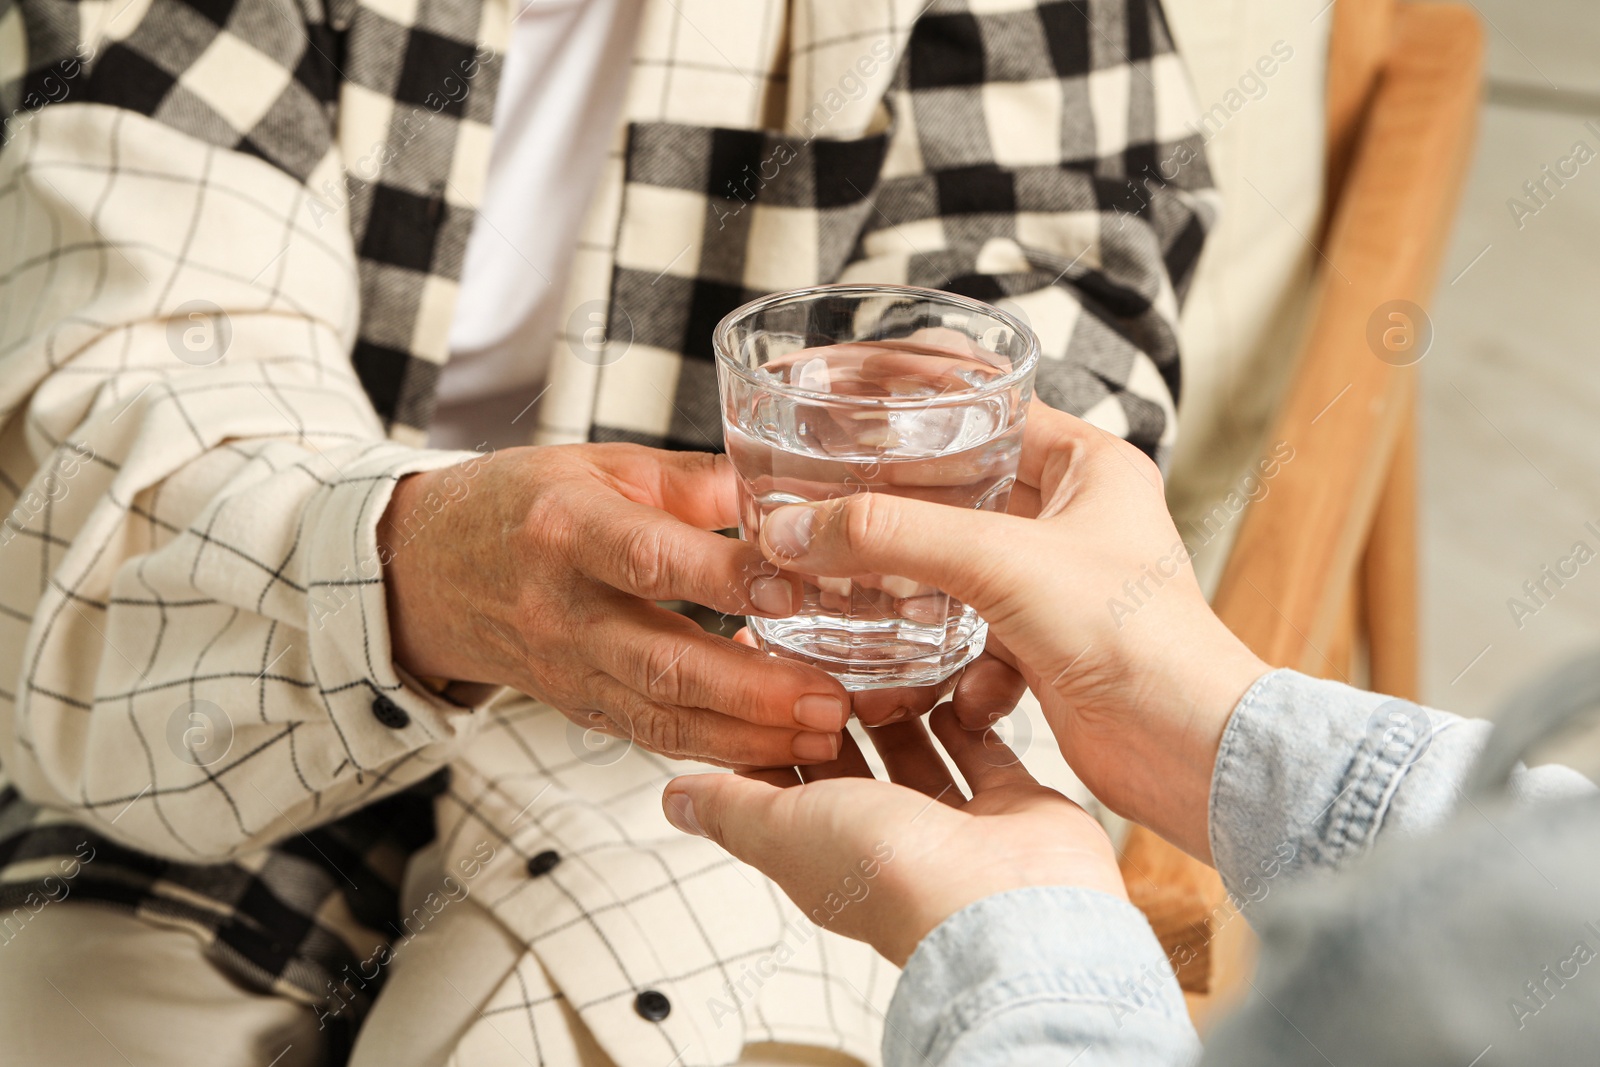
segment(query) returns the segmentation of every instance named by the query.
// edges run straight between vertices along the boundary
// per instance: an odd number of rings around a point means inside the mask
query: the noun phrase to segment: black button
[[[386,695],[380,694],[373,699],[371,707],[374,715],[381,724],[392,729],[402,729],[410,724],[410,717],[407,712]]]
[[[531,857],[527,862],[527,870],[530,876],[536,877],[543,876],[556,867],[561,861],[561,856],[554,850],[544,850]]]
[[[637,995],[634,1006],[637,1013],[643,1018],[652,1022],[659,1022],[663,1020],[670,1014],[671,1004],[668,998],[662,993],[652,990],[645,990]]]

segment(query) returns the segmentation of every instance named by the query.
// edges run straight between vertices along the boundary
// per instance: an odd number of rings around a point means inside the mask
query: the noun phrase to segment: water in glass
[[[725,384],[725,445],[739,478],[742,535],[756,541],[765,515],[784,505],[868,492],[914,497],[958,507],[1004,511],[1017,468],[1029,384],[985,393],[984,387],[1011,372],[1013,366],[944,329],[929,336],[834,344],[800,349],[763,362],[749,381]],[[944,678],[981,652],[987,627],[972,609],[939,590],[887,573],[844,578],[820,577],[790,570],[799,580],[802,598],[793,617],[777,620],[751,619],[752,630],[764,648],[821,665],[852,689],[931,684]]]

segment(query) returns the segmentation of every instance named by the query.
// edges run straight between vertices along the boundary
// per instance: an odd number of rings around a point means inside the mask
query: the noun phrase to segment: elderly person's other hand
[[[962,908],[999,892],[1033,886],[1079,886],[1127,898],[1112,846],[1103,828],[1074,802],[1037,783],[991,731],[968,732],[959,725],[949,704],[932,714],[932,729],[973,792],[967,800],[937,753],[920,719],[872,729],[870,735],[893,782],[873,781],[862,754],[848,736],[839,761],[807,772],[805,785],[792,768],[749,775],[706,774],[681,777],[668,784],[663,803],[669,820],[682,830],[707,837],[773,879],[812,920],[837,933],[866,942],[901,967],[925,935]]]
[[[778,509],[763,523],[761,548],[778,565],[826,577],[885,572],[932,585],[972,605],[991,625],[991,650],[1017,668],[1038,697],[1068,761],[1087,786],[1112,809],[1150,826],[1200,858],[1209,858],[1206,799],[1221,733],[1236,702],[1267,667],[1227,630],[1206,603],[1164,502],[1160,472],[1139,449],[1037,401],[1030,411],[1017,485],[1008,515],[961,510],[914,499],[872,493]],[[954,705],[965,727],[980,727],[1005,710],[960,686]]]
[[[723,456],[647,449],[626,443],[505,449],[474,475],[467,493],[453,468],[413,475],[399,482],[380,526],[380,539],[392,552],[384,567],[396,662],[416,675],[507,685],[546,701],[585,727],[628,738],[655,752],[731,765],[766,766],[826,761],[835,758],[851,703],[839,682],[817,668],[774,658],[701,630],[694,622],[653,602],[684,599],[730,614],[782,617],[791,613],[794,584],[767,564],[755,546],[714,533],[737,523],[735,474]],[[430,497],[452,501],[427,522],[407,523]]]

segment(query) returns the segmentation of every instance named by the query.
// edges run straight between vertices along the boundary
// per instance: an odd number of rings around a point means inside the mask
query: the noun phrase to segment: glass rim
[[[1013,314],[986,302],[941,290],[888,283],[832,283],[779,291],[753,299],[725,315],[712,332],[715,361],[749,384],[782,395],[841,405],[876,408],[931,407],[980,399],[1005,390],[1035,372],[1041,353],[1039,340],[1032,329]],[[737,321],[773,306],[821,295],[852,293],[901,295],[955,306],[1002,321],[1027,342],[1026,350],[1006,373],[984,384],[927,397],[879,398],[846,396],[802,388],[760,377],[725,353],[732,347],[727,341]]]

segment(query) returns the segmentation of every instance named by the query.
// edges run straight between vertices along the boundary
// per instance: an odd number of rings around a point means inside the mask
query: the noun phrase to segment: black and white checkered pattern
[[[80,893],[188,924],[243,982],[316,1003],[352,955],[387,937],[399,865],[427,831],[390,836],[373,803],[415,803],[446,764],[458,786],[431,801],[446,835],[468,824],[521,861],[551,844],[595,860],[586,879],[509,884],[497,904],[589,1026],[606,1026],[615,1059],[654,1062],[660,1036],[622,1008],[647,981],[708,999],[733,965],[770,951],[789,912],[764,881],[727,905],[732,865],[667,831],[652,801],[670,767],[642,754],[630,772],[576,766],[550,709],[469,713],[410,684],[391,663],[373,527],[398,476],[471,458],[404,447],[426,427],[488,149],[495,81],[510,15],[505,0],[377,0],[290,4],[285,0],[20,0],[0,6],[0,99],[11,112],[0,170],[0,496],[0,741],[11,791],[0,796],[0,884],[15,901],[49,861],[87,839],[107,861]],[[1174,320],[1212,208],[1186,84],[1155,0],[892,0],[879,4],[752,0],[652,0],[646,4],[623,116],[570,276],[568,306],[604,308],[608,345],[588,351],[582,327],[557,339],[550,387],[537,413],[540,441],[625,439],[699,449],[718,445],[709,331],[726,310],[769,290],[826,281],[908,282],[1000,300],[1032,321],[1045,346],[1040,395],[1164,456],[1178,383]],[[741,1006],[738,1035],[867,1049],[882,985],[869,955],[824,937],[756,1003]],[[175,711],[206,700],[232,717],[234,747],[214,765],[184,762],[168,737]],[[199,366],[174,348],[195,300],[222,311],[233,331],[226,356]],[[693,1004],[667,1029],[699,1042],[681,1063],[714,1062],[724,1051]],[[565,926],[515,902],[569,892]],[[615,950],[612,922],[640,925],[638,947]],[[480,728],[502,744],[472,745]]]
[[[27,803],[9,786],[0,791],[0,942],[27,935],[27,924],[48,897],[67,893],[63,900],[90,901],[125,908],[158,925],[183,928],[199,937],[205,956],[248,989],[295,999],[324,1013],[330,1059],[338,1063],[348,1056],[360,1021],[388,974],[348,986],[351,1008],[333,1013],[327,995],[391,939],[402,918],[398,894],[407,861],[434,836],[434,797],[445,789],[449,774],[442,770],[434,779],[269,849],[247,864],[185,864],[130,849],[93,830]],[[72,879],[62,881],[62,863],[77,859]]]
[[[588,294],[609,302],[608,351],[584,352],[575,336],[558,345],[547,422],[552,440],[580,437],[692,448],[721,447],[710,333],[721,316],[762,293],[834,281],[897,282],[950,290],[1007,305],[1031,321],[1044,343],[1037,388],[1044,399],[1128,438],[1162,461],[1170,445],[1179,380],[1176,317],[1214,206],[1200,139],[1185,122],[1192,115],[1186,79],[1157,4],[1052,0],[936,1],[915,23],[865,22],[821,48],[799,46],[782,130],[769,129],[770,86],[723,71],[718,78],[720,124],[689,120],[697,109],[655,83],[631,97],[617,185],[609,292]],[[883,83],[881,95],[855,94],[874,77]],[[587,425],[574,425],[574,409],[594,412]]]
[[[356,248],[361,281],[360,326],[351,359],[377,412],[395,438],[416,444],[432,415],[438,368],[445,361],[455,291],[489,155],[490,127],[507,21],[505,3],[449,0],[339,0],[326,6],[275,0],[150,0],[146,9],[135,0],[86,5],[73,0],[18,0],[8,15],[27,30],[24,60],[0,63],[0,72],[23,70],[0,84],[6,114],[61,103],[97,102],[143,114],[208,144],[260,157],[303,183],[314,202],[306,210],[320,227],[349,231]]]
[[[0,258],[0,481],[8,514],[0,531],[0,708],[5,727],[0,878],[13,902],[81,841],[97,850],[73,898],[117,903],[202,933],[211,956],[247,984],[311,1001],[362,945],[385,939],[399,872],[428,824],[392,825],[369,808],[437,773],[472,717],[406,681],[391,663],[375,529],[392,485],[405,472],[484,458],[409,448],[389,441],[349,363],[360,279],[347,233],[317,228],[304,186],[254,156],[219,149],[127,109],[60,103],[42,109],[0,154]],[[231,739],[210,757],[184,758],[211,730]],[[214,709],[219,721],[192,721],[194,708]]]
[[[575,726],[552,708],[514,697],[491,706],[483,729],[470,745],[438,807],[440,871],[459,872],[491,847],[496,854],[470,884],[475,895],[532,952],[491,997],[482,1025],[466,1035],[456,1053],[460,1062],[555,1062],[543,1031],[494,1024],[495,1010],[535,1019],[548,1010],[555,990],[614,1059],[649,1066],[667,1062],[733,1063],[746,1043],[787,1042],[837,1048],[873,1063],[896,972],[863,944],[820,932],[769,881],[707,841],[675,832],[660,818],[660,790],[685,765],[624,745],[603,750],[586,749]],[[664,995],[673,1008],[664,1019],[642,1025],[634,1000],[644,990]]]

